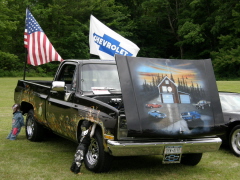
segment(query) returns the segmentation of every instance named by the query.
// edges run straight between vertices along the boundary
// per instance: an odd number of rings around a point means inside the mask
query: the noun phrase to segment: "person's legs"
[[[19,132],[20,134],[21,128],[22,127],[16,129],[18,129],[16,136],[18,136]]]
[[[12,129],[7,137],[7,139],[11,140],[15,140],[16,138],[16,134],[15,136]]]
[[[11,134],[9,140],[16,140],[16,135]]]
[[[12,132],[12,130],[11,130],[7,137],[7,139],[10,139]]]
[[[80,173],[80,169],[82,165],[84,157],[84,152],[85,148],[84,145],[80,144],[77,148],[77,150],[74,157],[74,161],[71,166],[70,169],[70,170],[76,174],[79,174]]]

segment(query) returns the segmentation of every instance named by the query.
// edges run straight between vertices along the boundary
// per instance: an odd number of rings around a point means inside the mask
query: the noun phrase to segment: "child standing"
[[[21,131],[21,127],[24,126],[24,119],[20,110],[20,105],[18,104],[14,104],[12,107],[13,113],[12,124],[12,128],[8,136],[7,135],[7,139],[14,140],[15,140],[17,136],[20,132]]]

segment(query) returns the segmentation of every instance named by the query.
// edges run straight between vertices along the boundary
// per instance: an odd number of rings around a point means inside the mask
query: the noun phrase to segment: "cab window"
[[[76,86],[76,79],[75,75],[76,71],[75,72],[76,66],[72,64],[65,64],[62,68],[60,74],[57,79],[59,81],[64,81],[66,85],[68,91],[69,90],[75,90]]]

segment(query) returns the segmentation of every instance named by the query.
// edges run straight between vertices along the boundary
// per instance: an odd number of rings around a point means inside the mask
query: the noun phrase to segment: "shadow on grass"
[[[220,146],[220,150],[224,151],[226,153],[234,155],[229,145],[227,144],[223,144]]]
[[[40,142],[45,142],[47,144],[53,144],[54,146],[58,146],[64,148],[68,147],[69,149],[73,149],[74,154],[76,149],[78,145],[78,144],[70,140],[64,138],[51,132],[47,132],[47,134],[46,134],[44,139]]]
[[[111,170],[110,173],[125,172],[125,173],[134,172],[148,173],[150,172],[157,175],[160,174],[159,170],[162,173],[166,172],[169,173],[173,171],[173,172],[177,172],[179,170],[188,169],[189,167],[191,168],[194,166],[185,166],[181,164],[162,164],[162,156],[158,155],[154,156],[142,156],[122,157],[114,157],[113,165]]]
[[[147,174],[151,173],[151,175],[156,176],[162,175],[165,173],[169,174],[170,173],[176,173],[181,174],[185,171],[197,169],[197,166],[191,167],[193,166],[187,166],[180,164],[162,164],[162,156],[158,155],[153,156],[134,156],[114,157],[113,160],[111,169],[109,173],[104,173],[99,176],[110,176],[114,175],[121,176],[119,175],[125,176],[129,176],[131,177],[138,173],[138,177],[141,174]],[[51,152],[60,153],[64,153],[66,154],[61,156],[57,155],[56,156],[54,161],[58,161],[62,163],[62,165],[66,163],[70,165],[76,150],[77,144],[71,141],[54,134],[49,134],[45,140],[39,143],[33,142],[24,141],[30,147],[34,147],[35,151],[39,151],[43,154],[37,158],[45,159],[48,158],[43,155],[45,153],[50,153],[52,156]],[[18,140],[21,141],[27,137],[21,135]],[[83,170],[91,174],[87,169],[83,166]],[[60,161],[58,158],[63,158],[66,160]],[[31,157],[35,157],[32,154]],[[194,173],[193,171],[189,174]]]
[[[159,169],[169,165],[163,165],[162,162],[162,156],[125,156],[123,157],[115,157],[113,158],[112,167],[110,172],[114,173],[118,172],[122,172],[135,171],[135,170],[139,171],[143,171],[151,169]],[[41,146],[42,143],[46,146],[50,147],[50,149],[57,149],[61,151],[66,151],[71,152],[72,150],[72,155],[73,157],[77,146],[77,144],[71,141],[57,135],[53,133],[49,133],[45,139],[41,142],[39,144]],[[20,136],[22,137],[18,140],[20,140],[27,137]],[[175,166],[177,165],[173,164],[169,166]],[[36,146],[38,143],[34,142]]]

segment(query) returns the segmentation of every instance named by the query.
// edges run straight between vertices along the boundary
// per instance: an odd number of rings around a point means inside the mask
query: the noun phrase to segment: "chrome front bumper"
[[[195,153],[200,153],[216,151],[220,148],[222,141],[221,139],[216,137],[217,138],[212,138],[192,139],[188,140],[170,141],[159,142],[129,141],[119,141],[107,140],[107,145],[112,156],[129,156],[148,155],[162,155],[164,154],[164,150],[166,146],[182,146],[182,154]]]

